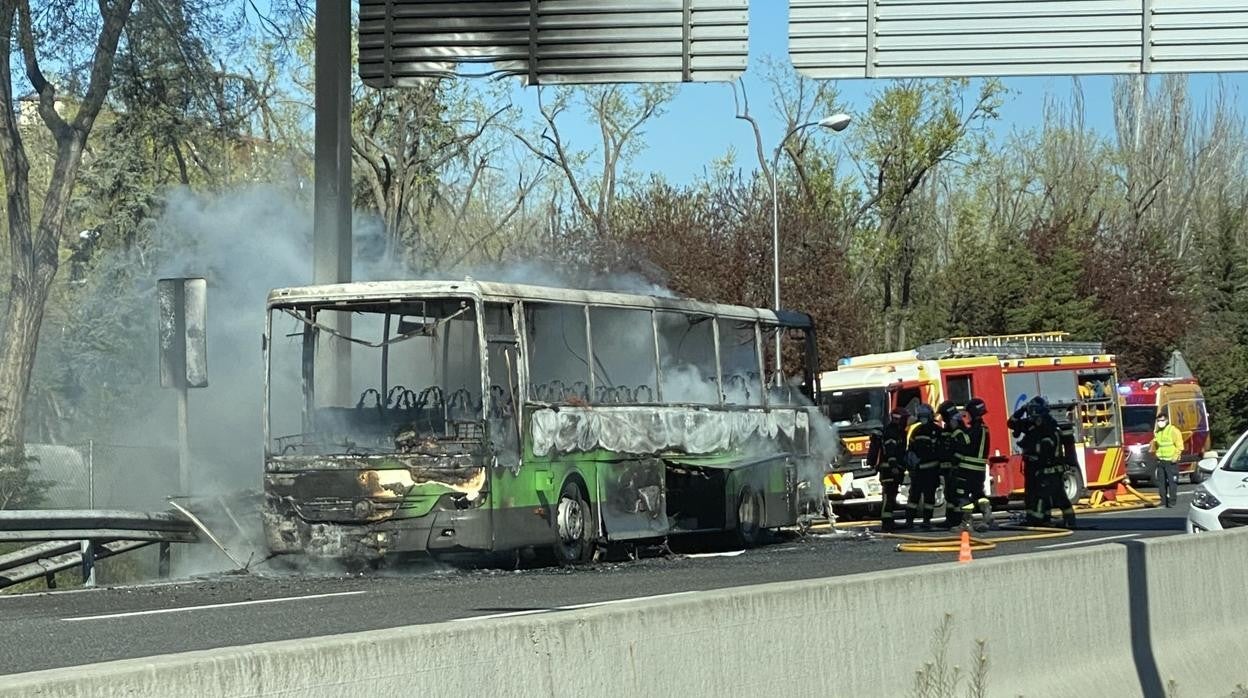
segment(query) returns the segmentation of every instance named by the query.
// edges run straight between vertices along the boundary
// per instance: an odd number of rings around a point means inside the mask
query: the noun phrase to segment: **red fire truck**
[[[1076,499],[1086,488],[1112,490],[1125,476],[1115,359],[1099,343],[1071,341],[1065,332],[951,338],[908,351],[844,358],[835,370],[820,375],[820,407],[838,428],[846,455],[825,479],[825,491],[833,506],[873,505],[879,502],[878,474],[864,461],[870,432],[881,427],[894,406],[913,410],[921,401],[934,407],[947,398],[962,407],[974,396],[985,400],[989,411],[985,419],[990,435],[987,491],[998,500],[1021,495],[1024,484],[1022,460],[1006,421],[1015,410],[1037,395],[1047,399],[1056,419],[1074,429],[1079,469],[1067,473],[1066,493]]]

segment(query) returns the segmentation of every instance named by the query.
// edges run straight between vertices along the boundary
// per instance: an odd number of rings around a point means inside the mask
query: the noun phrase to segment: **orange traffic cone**
[[[963,529],[961,532],[959,553],[958,560],[959,563],[967,563],[973,560],[972,555],[970,537],[968,530]]]

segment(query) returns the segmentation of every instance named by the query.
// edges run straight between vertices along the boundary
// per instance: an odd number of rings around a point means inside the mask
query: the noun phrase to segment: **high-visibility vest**
[[[1157,458],[1164,461],[1176,461],[1180,458],[1183,447],[1183,439],[1181,431],[1171,423],[1155,432],[1153,443]]]

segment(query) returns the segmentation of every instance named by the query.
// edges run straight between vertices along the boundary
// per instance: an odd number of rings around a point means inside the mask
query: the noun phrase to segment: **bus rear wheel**
[[[592,510],[579,483],[574,480],[568,480],[562,487],[556,510],[556,525],[558,540],[554,547],[554,555],[559,564],[564,565],[583,564],[591,561],[594,551],[594,544]]]
[[[748,487],[741,489],[738,499],[737,510],[736,541],[743,547],[752,547],[758,545],[763,535],[763,500],[761,494]]]

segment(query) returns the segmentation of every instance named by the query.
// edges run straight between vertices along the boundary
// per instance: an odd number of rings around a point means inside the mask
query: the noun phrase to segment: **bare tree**
[[[502,162],[514,142],[498,124],[515,112],[511,104],[503,104],[472,88],[447,82],[428,82],[416,88],[397,90],[375,90],[361,86],[356,100],[353,151],[359,165],[358,203],[377,212],[385,228],[387,258],[404,257],[411,268],[449,270],[466,261],[487,261],[506,247],[508,229],[521,213],[543,174],[545,163],[532,167],[504,167]]]
[[[826,192],[818,191],[812,181],[811,170],[834,176],[828,178],[825,186],[836,184],[835,176],[839,163],[835,140],[831,147],[822,146],[816,130],[797,128],[836,113],[847,111],[834,82],[809,79],[796,73],[789,64],[769,59],[764,65],[763,78],[771,91],[771,109],[781,119],[784,129],[781,137],[790,136],[778,145],[793,167],[799,191],[806,203],[823,209],[827,202]],[[758,120],[751,112],[748,94],[743,81],[738,81],[733,87],[736,118],[748,123],[752,131],[759,170],[765,178],[771,179],[771,165]]]
[[[109,90],[117,48],[135,0],[97,0],[99,26],[91,52],[86,87],[80,99],[58,91],[41,68],[38,43],[29,0],[6,0],[0,7],[0,30],[4,31],[0,47],[0,93],[5,111],[0,119],[0,159],[4,164],[11,264],[8,302],[0,344],[0,441],[23,443],[22,429],[26,397],[29,388],[45,306],[58,267],[62,233],[86,144]],[[56,157],[47,192],[35,215],[31,199],[29,160],[14,94],[15,81],[11,71],[14,40],[28,81],[38,97],[38,115],[55,141]],[[71,13],[80,12],[79,4],[59,2],[44,10],[61,11],[62,30],[68,30],[73,21]],[[58,110],[58,102],[77,101],[74,117],[66,119]],[[62,54],[57,58],[62,61],[70,57]]]
[[[967,81],[947,80],[939,82],[907,81],[892,85],[876,98],[869,113],[858,123],[854,138],[865,161],[864,178],[869,194],[849,219],[855,228],[870,218],[876,228],[873,270],[880,282],[884,348],[888,349],[905,347],[907,316],[913,304],[914,275],[921,248],[920,230],[907,224],[913,196],[929,175],[939,167],[953,164],[973,146],[970,137],[997,115],[1003,89],[997,81],[986,80],[966,103]]]
[[[598,235],[605,238],[609,234],[611,216],[617,197],[622,169],[636,152],[637,140],[647,122],[661,114],[675,92],[669,85],[648,85],[636,88],[610,85],[588,88],[555,88],[552,99],[545,88],[539,88],[538,103],[541,122],[538,134],[527,134],[516,129],[515,136],[533,154],[558,171],[570,190],[576,211],[591,223]],[[597,157],[599,167],[596,176],[589,173],[594,159],[590,152],[576,149],[566,138],[560,127],[561,120],[576,118],[574,111],[578,97],[601,135]]]

